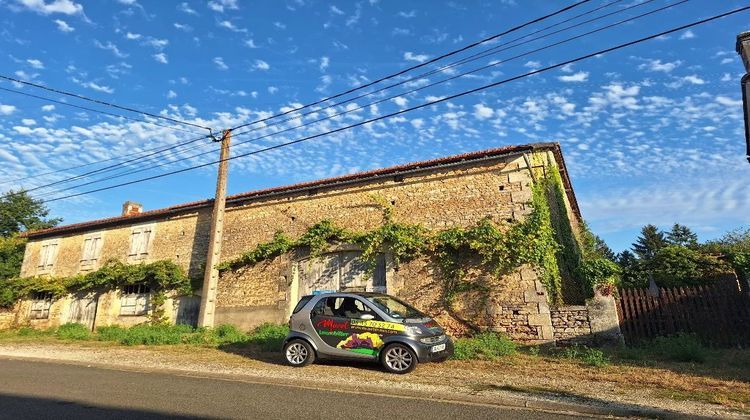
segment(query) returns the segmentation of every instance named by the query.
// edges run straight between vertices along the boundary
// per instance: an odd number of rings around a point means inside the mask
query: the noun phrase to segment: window
[[[96,264],[99,258],[103,241],[100,233],[95,235],[91,235],[84,238],[83,249],[82,253],[81,264],[82,268],[93,268]]]
[[[121,302],[120,315],[126,315],[131,316],[144,315],[148,312],[150,297],[150,287],[145,284],[135,284],[133,285],[128,285],[123,287],[121,297]]]
[[[321,299],[314,307],[312,312],[312,316],[325,316],[355,319],[360,319],[363,315],[368,314],[375,317],[371,319],[379,319],[372,309],[361,301],[353,298],[332,298]]]
[[[134,227],[131,234],[131,240],[129,256],[132,259],[144,259],[148,257],[151,242],[153,235],[153,230],[151,226]]]
[[[58,246],[57,240],[53,242],[47,242],[42,244],[40,251],[40,255],[38,267],[42,270],[48,270],[53,268],[57,256]]]
[[[32,295],[32,302],[29,319],[48,319],[53,297],[52,293],[46,292],[37,292]]]

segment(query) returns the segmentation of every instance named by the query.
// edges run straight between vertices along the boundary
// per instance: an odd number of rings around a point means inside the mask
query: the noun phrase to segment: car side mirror
[[[372,320],[376,318],[373,315],[369,314],[362,314],[360,317],[360,319],[367,320]]]

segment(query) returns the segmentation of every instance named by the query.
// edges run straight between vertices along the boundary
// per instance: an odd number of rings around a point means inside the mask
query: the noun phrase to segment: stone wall
[[[391,176],[334,187],[327,187],[230,202],[225,214],[222,261],[230,260],[271,239],[278,230],[293,238],[298,237],[312,225],[326,218],[351,230],[363,231],[375,228],[382,223],[382,209],[377,200],[385,200],[392,206],[394,219],[400,222],[419,224],[431,230],[472,226],[487,216],[496,221],[523,220],[531,210],[533,179],[523,156],[514,155],[424,171],[402,176]],[[435,317],[451,331],[461,333],[477,327],[506,332],[513,337],[526,340],[553,340],[554,334],[545,291],[533,270],[527,267],[498,279],[481,272],[468,273],[488,286],[489,293],[467,292],[460,295],[447,308],[444,302],[442,280],[433,260],[423,258],[396,267],[390,262],[386,278],[387,292],[404,298]],[[102,231],[103,245],[98,264],[113,258],[134,263],[168,259],[176,262],[196,277],[201,277],[207,248],[211,209],[207,206],[196,210],[188,210],[148,222],[121,223]],[[254,266],[222,273],[218,284],[215,323],[231,323],[246,329],[265,322],[285,322],[296,300],[296,263],[303,255],[286,255]],[[48,239],[32,239],[27,247],[22,272],[25,276],[40,275],[65,276],[83,272],[80,262],[84,238],[95,229]],[[117,291],[100,296],[96,325],[117,323],[129,325],[146,320],[119,316],[119,301]],[[132,229],[142,225],[151,225],[153,240],[148,254],[143,260],[128,260]],[[38,265],[41,245],[48,240],[59,240],[58,256],[52,270],[40,271]],[[555,164],[554,156],[544,151],[533,152],[534,165]],[[55,325],[65,318],[61,309],[46,323]],[[65,306],[65,298],[54,304]]]
[[[554,340],[559,343],[575,344],[591,344],[592,340],[591,329],[591,324],[589,318],[589,312],[587,306],[564,306],[550,310],[551,321],[554,331]]]

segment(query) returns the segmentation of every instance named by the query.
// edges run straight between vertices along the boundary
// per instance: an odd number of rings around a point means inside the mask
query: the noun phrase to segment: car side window
[[[329,297],[322,299],[316,303],[311,312],[311,317],[319,316],[336,317],[340,318],[361,319],[363,315],[370,315],[376,320],[380,320],[380,317],[367,305],[363,302],[357,299],[349,297]]]

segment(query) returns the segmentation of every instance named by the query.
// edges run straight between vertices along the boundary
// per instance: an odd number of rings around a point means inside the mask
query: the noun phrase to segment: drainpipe
[[[746,72],[746,73],[741,80],[741,87],[743,102],[745,132],[746,144],[746,157],[750,163],[750,104],[747,102],[750,101],[750,30],[739,34],[737,37],[736,48],[737,53],[741,56]]]

